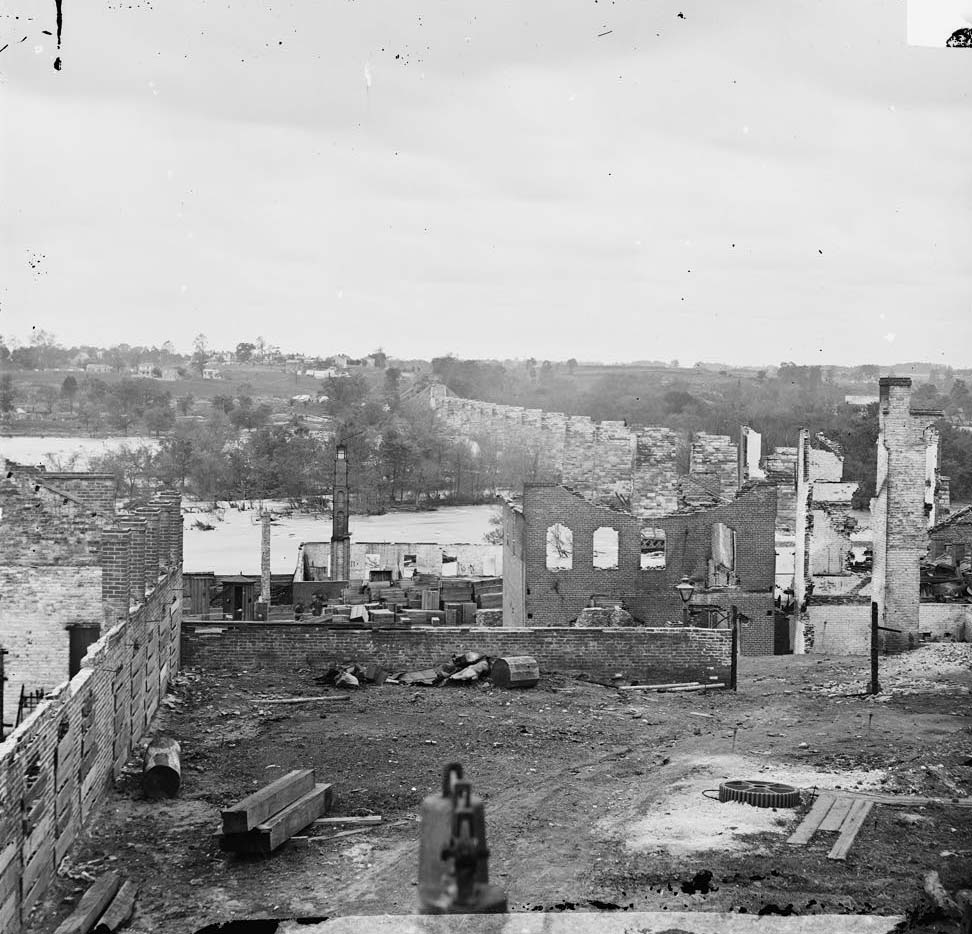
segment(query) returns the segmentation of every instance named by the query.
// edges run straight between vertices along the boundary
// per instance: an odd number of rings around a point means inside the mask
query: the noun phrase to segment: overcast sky
[[[363,354],[380,346],[396,356],[460,355],[567,359],[858,363],[915,359],[972,366],[972,144],[968,50],[909,46],[909,13],[900,0],[740,0],[728,4],[687,0],[286,0],[233,6],[223,0],[65,0],[61,71],[55,71],[55,0],[7,0],[0,21],[0,72],[0,334],[26,339],[33,325],[54,332],[63,343],[190,344],[200,330],[219,348],[259,336],[297,352]]]

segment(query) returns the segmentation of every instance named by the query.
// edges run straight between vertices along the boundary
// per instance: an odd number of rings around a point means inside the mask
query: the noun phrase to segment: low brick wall
[[[182,623],[182,660],[187,665],[224,670],[262,668],[289,672],[300,667],[324,667],[330,663],[352,660],[362,663],[376,662],[392,670],[427,668],[442,663],[461,651],[476,650],[491,656],[529,655],[537,658],[541,671],[586,672],[599,679],[609,679],[619,673],[631,682],[660,683],[717,679],[728,684],[731,661],[731,633],[727,630],[684,628],[648,628],[585,629],[548,627],[533,629],[485,628],[343,629],[320,624]]]
[[[830,602],[825,604],[811,604],[808,608],[809,620],[813,627],[814,639],[812,653],[817,654],[850,655],[865,655],[870,653],[870,637],[871,611],[869,602],[840,603]],[[919,632],[941,640],[948,633],[956,641],[969,641],[972,637],[972,604],[922,603],[919,608]]]
[[[89,648],[78,674],[58,687],[0,746],[0,933],[15,934],[21,931],[29,913],[43,896],[58,865],[63,860],[84,824],[99,806],[113,778],[117,776],[138,740],[144,735],[170,679],[179,666],[179,633],[181,618],[181,571],[175,570],[163,581],[128,622],[120,623]]]

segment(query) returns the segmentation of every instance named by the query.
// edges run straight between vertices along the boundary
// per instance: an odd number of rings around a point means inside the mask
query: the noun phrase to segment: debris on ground
[[[316,682],[342,687],[355,688],[364,683],[380,685],[385,683],[415,686],[431,686],[468,684],[492,679],[494,686],[513,687],[533,687],[539,682],[540,674],[536,659],[526,656],[491,659],[479,651],[469,650],[457,654],[437,667],[418,670],[389,672],[376,663],[363,666],[356,662],[348,662],[330,667],[324,674],[316,678]]]

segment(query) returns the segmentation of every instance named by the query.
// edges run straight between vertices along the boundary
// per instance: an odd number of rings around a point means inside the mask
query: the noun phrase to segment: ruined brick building
[[[742,619],[740,650],[747,654],[773,654],[775,637],[774,603],[776,486],[756,481],[732,501],[649,520],[622,511],[592,504],[576,493],[556,484],[527,484],[521,501],[507,503],[504,512],[504,625],[515,627],[561,626],[575,624],[588,607],[618,605],[640,625],[661,626],[682,620],[683,602],[673,587],[685,576],[697,583],[691,602],[692,622],[718,623],[735,607]]]
[[[928,544],[928,529],[942,521],[949,508],[948,481],[938,470],[937,412],[910,411],[910,379],[887,378],[881,381],[878,492],[873,517],[855,515],[851,505],[859,484],[843,476],[844,460],[839,447],[823,435],[800,431],[796,445],[763,452],[759,432],[743,425],[738,444],[728,437],[697,432],[689,440],[688,472],[678,472],[679,434],[667,428],[641,427],[458,398],[439,385],[431,387],[430,404],[458,437],[485,437],[522,454],[531,482],[521,502],[507,507],[504,553],[505,625],[552,625],[551,619],[577,619],[581,598],[623,601],[637,619],[679,618],[671,585],[685,573],[701,585],[693,603],[727,601],[724,591],[715,599],[705,591],[730,585],[731,573],[714,582],[707,568],[679,556],[670,536],[692,526],[692,535],[708,541],[708,561],[728,550],[726,534],[711,531],[719,523],[733,531],[741,527],[739,514],[753,511],[752,484],[774,486],[770,604],[792,613],[787,651],[859,650],[862,608],[868,612],[873,592],[884,617],[901,615],[913,644],[918,630],[917,585],[918,563]],[[741,562],[755,560],[761,573],[741,575],[736,605],[765,606],[765,535],[761,524],[757,535],[739,532],[732,550]],[[955,625],[955,615],[925,609],[922,632],[964,633],[965,622]],[[537,537],[554,527],[555,548],[572,551],[572,567],[546,567],[546,551]],[[778,625],[765,624],[759,638],[750,633],[747,652],[782,650]],[[643,565],[646,541],[655,542],[651,568]],[[617,552],[618,563],[603,567],[599,554]],[[659,560],[667,571],[675,554],[678,574],[660,573]],[[730,520],[711,510],[729,506],[734,510]],[[562,518],[542,524],[558,510]],[[760,502],[760,523],[767,506]]]
[[[179,494],[163,494],[123,514],[116,513],[113,477],[92,474],[47,472],[6,462],[0,481],[0,649],[4,649],[4,741],[0,742],[0,931],[16,934],[48,886],[51,876],[146,730],[178,664],[181,611],[182,520]],[[20,698],[40,699],[26,706]]]

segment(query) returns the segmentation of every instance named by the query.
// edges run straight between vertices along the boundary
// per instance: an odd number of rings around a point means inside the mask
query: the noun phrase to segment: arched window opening
[[[556,571],[572,569],[573,559],[573,535],[571,530],[561,523],[557,523],[547,528],[546,543],[546,566],[548,570]]]

